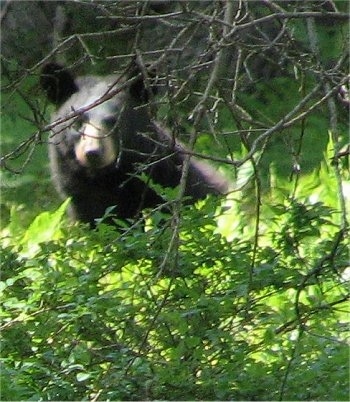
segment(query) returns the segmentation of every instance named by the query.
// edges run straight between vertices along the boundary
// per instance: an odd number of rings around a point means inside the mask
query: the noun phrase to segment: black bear
[[[115,75],[105,77],[89,76],[75,78],[63,67],[55,63],[49,63],[43,68],[40,80],[49,100],[56,105],[57,111],[52,117],[52,122],[59,121],[53,128],[49,140],[49,153],[52,177],[58,192],[64,197],[71,197],[71,208],[70,215],[75,219],[95,225],[97,219],[103,217],[107,207],[115,206],[113,213],[118,219],[126,221],[139,216],[144,208],[152,208],[165,202],[144,178],[148,177],[153,182],[165,187],[176,187],[180,181],[186,149],[179,143],[175,142],[172,135],[151,119],[147,105],[147,93],[143,78],[126,81]],[[193,202],[210,194],[223,194],[227,192],[227,181],[207,164],[191,158],[184,195]],[[114,96],[110,97],[110,92],[114,90]]]

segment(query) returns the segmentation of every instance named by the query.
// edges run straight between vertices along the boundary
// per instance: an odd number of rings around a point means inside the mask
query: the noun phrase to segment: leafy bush
[[[149,221],[146,233],[136,227],[121,234],[101,223],[96,231],[89,231],[82,225],[68,225],[63,217],[67,202],[55,212],[42,212],[27,229],[21,228],[18,213],[13,209],[9,226],[3,231],[2,324],[3,377],[2,398],[9,400],[29,399],[60,400],[98,399],[119,400],[161,399],[178,400],[204,399],[235,400],[348,400],[348,389],[345,303],[347,294],[343,273],[348,258],[344,235],[335,223],[339,218],[338,211],[322,203],[290,198],[282,204],[272,204],[263,212],[268,220],[261,219],[259,232],[236,219],[241,201],[232,199],[221,205],[212,199],[184,209],[176,221],[172,217],[160,227]],[[236,222],[235,231],[228,236],[229,222]]]
[[[7,2],[2,9],[5,54],[2,58],[1,181],[1,333],[2,339],[1,400],[348,400],[349,378],[347,335],[347,309],[349,271],[346,202],[349,198],[348,142],[349,104],[348,71],[348,4],[343,1],[243,2]],[[151,77],[155,66],[161,90],[148,106],[154,119],[170,129],[177,140],[196,145],[193,151],[206,156],[235,183],[235,191],[224,200],[209,199],[187,208],[176,203],[169,217],[152,210],[145,216],[146,231],[136,224],[120,233],[101,222],[95,230],[65,221],[66,202],[59,206],[58,198],[50,183],[47,152],[49,110],[38,87],[40,69],[50,59],[62,60],[77,73],[126,73],[131,60],[137,59]],[[49,41],[38,30],[27,10],[34,10],[48,24],[43,26]],[[45,45],[30,53],[21,50],[39,36]],[[158,189],[170,203],[178,192]]]

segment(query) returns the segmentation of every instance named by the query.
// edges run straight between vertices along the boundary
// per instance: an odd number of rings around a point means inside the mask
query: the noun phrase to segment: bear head
[[[92,174],[96,174],[106,167],[118,164],[122,153],[122,149],[135,149],[133,142],[143,140],[135,138],[135,133],[144,132],[150,124],[149,116],[145,105],[149,100],[150,89],[145,87],[141,73],[133,69],[126,79],[116,75],[112,75],[102,78],[93,76],[75,77],[66,69],[55,63],[49,63],[43,68],[40,81],[42,87],[45,91],[48,99],[58,108],[51,121],[59,123],[52,128],[52,135],[50,140],[65,160],[69,159],[76,169],[86,169]],[[152,94],[156,87],[152,86]]]

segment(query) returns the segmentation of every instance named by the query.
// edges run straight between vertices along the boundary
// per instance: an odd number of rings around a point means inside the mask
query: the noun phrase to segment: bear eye
[[[110,116],[108,117],[103,119],[103,123],[106,128],[108,129],[112,129],[116,126],[117,122],[117,120],[115,116]]]
[[[79,116],[76,116],[71,124],[71,126],[74,132],[76,132],[76,134],[79,134],[81,131],[82,126],[86,123],[87,119],[87,116],[81,115],[77,115]]]

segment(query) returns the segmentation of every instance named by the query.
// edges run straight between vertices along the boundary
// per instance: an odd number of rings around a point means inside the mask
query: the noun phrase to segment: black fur
[[[117,76],[98,77],[90,76],[74,79],[70,73],[58,65],[52,63],[44,68],[41,83],[47,94],[49,100],[57,105],[58,109],[53,117],[53,121],[71,114],[73,110],[85,110],[79,116],[55,127],[50,138],[49,153],[53,180],[62,197],[72,197],[71,214],[73,218],[94,225],[96,219],[102,217],[108,207],[115,206],[114,212],[117,218],[125,220],[138,217],[143,209],[159,205],[165,201],[138,175],[145,173],[152,181],[165,187],[176,187],[180,181],[185,154],[183,146],[175,142],[170,134],[158,124],[151,121],[147,108],[144,104],[145,94],[141,79],[133,83],[129,89],[123,89],[112,98],[95,107],[89,109],[89,105],[106,94],[111,89],[122,83]],[[191,158],[185,193],[193,202],[210,194],[224,194],[228,188],[226,180],[207,164]]]
[[[78,91],[78,87],[76,85],[72,75],[61,66],[57,64],[53,63],[48,63],[42,70],[40,81],[40,85],[46,92],[47,97],[49,101],[56,105],[60,104],[67,100],[73,93]]]

